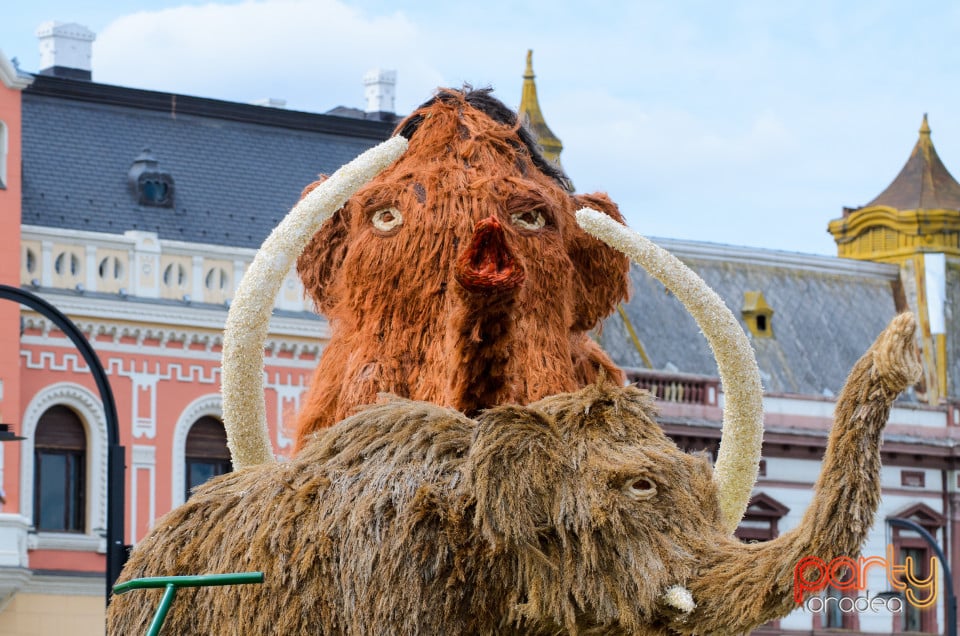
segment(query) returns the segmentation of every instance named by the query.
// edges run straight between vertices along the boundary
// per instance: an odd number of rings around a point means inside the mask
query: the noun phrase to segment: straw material
[[[641,634],[740,634],[794,610],[792,568],[802,556],[856,556],[879,502],[879,448],[882,429],[897,393],[919,377],[912,316],[897,318],[855,367],[837,403],[836,420],[813,501],[799,527],[766,544],[740,544],[726,530],[708,457],[682,453],[653,419],[652,397],[643,390],[600,383],[523,406],[498,406],[473,419],[431,404],[397,400],[377,405],[317,434],[292,461],[251,467],[211,480],[184,505],[158,521],[153,532],[136,546],[120,578],[261,570],[266,574],[264,584],[179,591],[163,634]],[[109,635],[143,634],[163,591],[154,589],[114,597],[108,610]]]
[[[274,461],[267,425],[262,372],[264,366],[263,347],[268,332],[271,310],[283,279],[308,240],[351,195],[404,152],[408,144],[403,137],[395,137],[367,151],[337,171],[333,176],[302,199],[266,239],[242,279],[228,313],[225,328],[222,355],[222,371],[223,419],[234,468]]]
[[[331,337],[302,405],[298,421],[297,448],[314,432],[336,423],[383,392],[448,406],[469,414],[501,403],[525,403],[593,382],[600,372],[621,383],[625,376],[586,335],[627,296],[628,259],[579,230],[573,212],[588,203],[621,223],[617,207],[604,194],[572,196],[526,141],[514,114],[484,91],[443,90],[399,125],[398,130],[411,138],[404,157],[355,194],[311,240],[297,266],[308,293],[331,322]]]
[[[607,216],[590,209],[577,211],[578,222],[587,232],[626,254],[672,291],[694,318],[705,336],[716,358],[725,396],[722,437],[715,468],[715,476],[720,494],[725,526],[731,535],[738,525],[748,505],[757,476],[761,454],[763,426],[762,387],[753,350],[739,324],[723,301],[701,278],[680,261],[642,236],[610,221]]]

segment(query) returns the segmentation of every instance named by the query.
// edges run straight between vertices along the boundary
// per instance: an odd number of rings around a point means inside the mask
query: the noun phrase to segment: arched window
[[[85,532],[86,516],[86,454],[87,444],[85,428],[79,416],[71,408],[61,405],[57,405],[45,410],[38,423],[34,440],[34,525],[39,531],[58,532]]]
[[[919,534],[911,530],[893,526],[892,537],[896,561],[900,565],[905,565],[908,557],[911,562],[911,574],[915,580],[929,579],[932,562],[936,554]],[[908,602],[902,601],[903,610],[896,619],[894,631],[934,633],[940,633],[937,623],[937,604],[923,610]],[[906,508],[891,516],[913,521],[922,527],[938,541],[942,539],[942,531],[947,524],[947,519],[941,514],[923,503],[917,503]],[[926,600],[930,594],[930,590],[921,590],[911,586],[917,599]],[[897,629],[896,622],[900,622]]]
[[[185,451],[185,498],[189,498],[191,491],[196,487],[204,483],[213,477],[227,473],[231,471],[231,462],[223,424],[217,419],[211,416],[204,416],[197,420],[191,427],[187,436]]]

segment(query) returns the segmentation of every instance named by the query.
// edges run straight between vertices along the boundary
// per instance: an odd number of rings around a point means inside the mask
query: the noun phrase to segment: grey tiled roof
[[[392,125],[179,96],[39,76],[23,96],[23,224],[113,233],[136,230],[157,232],[160,238],[241,247],[257,247],[298,198],[301,190],[321,173],[329,173],[388,135]],[[175,208],[140,207],[126,180],[132,162],[145,147],[151,150],[161,170],[168,171],[175,181]]]
[[[814,395],[838,393],[850,369],[896,312],[891,284],[896,275],[896,266],[873,264],[855,265],[844,259],[809,256],[818,267],[806,267],[798,254],[781,259],[778,252],[729,247],[730,261],[717,256],[717,245],[701,244],[712,253],[698,258],[697,244],[685,243],[681,259],[699,274],[722,298],[744,327],[754,347],[766,392]],[[682,372],[718,376],[714,359],[698,327],[676,298],[637,265],[630,271],[633,287],[631,301],[624,307],[655,369],[674,368]],[[616,313],[605,322],[600,342],[620,366],[644,367],[620,317]],[[760,291],[774,311],[771,323],[774,337],[767,339],[750,336],[741,316],[745,291]],[[831,271],[831,262],[836,262],[835,271]]]

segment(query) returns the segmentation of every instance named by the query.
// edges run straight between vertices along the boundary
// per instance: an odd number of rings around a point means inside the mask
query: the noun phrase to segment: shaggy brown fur
[[[573,212],[586,205],[622,220],[616,206],[603,194],[574,196],[564,188],[559,174],[544,162],[511,111],[484,91],[444,90],[401,123],[397,130],[411,140],[406,154],[354,196],[311,241],[297,265],[308,293],[331,322],[332,333],[304,402],[297,424],[297,448],[311,433],[339,421],[383,392],[451,407],[468,414],[502,403],[525,403],[595,381],[599,368],[616,381],[623,381],[622,371],[585,335],[627,295],[628,258],[585,234],[576,224]],[[371,223],[376,212],[393,207],[402,214],[402,224],[385,232]],[[541,215],[543,229],[531,229]]]
[[[159,522],[150,536],[136,547],[120,579],[148,576],[263,570],[265,584],[180,591],[163,634],[592,634],[742,633],[792,610],[792,569],[802,556],[856,555],[879,504],[879,437],[895,396],[918,377],[911,317],[897,318],[854,368],[838,401],[835,424],[814,499],[800,527],[766,544],[743,545],[724,533],[708,459],[679,452],[652,418],[652,398],[638,388],[594,385],[524,406],[497,406],[474,419],[434,405],[397,399],[375,406],[317,435],[292,462],[251,467],[213,480]],[[162,592],[154,589],[114,597],[108,612],[108,631],[115,636],[144,633]],[[686,617],[662,604],[662,593],[673,584],[689,588],[698,607]]]

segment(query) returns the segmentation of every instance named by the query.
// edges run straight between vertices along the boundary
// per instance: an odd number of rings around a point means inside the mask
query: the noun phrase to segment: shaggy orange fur
[[[411,139],[408,150],[396,163],[359,191],[312,240],[298,262],[298,271],[317,308],[329,318],[332,332],[297,420],[297,448],[312,433],[339,421],[383,392],[448,406],[468,414],[498,404],[528,402],[594,381],[600,369],[618,382],[624,375],[586,334],[627,295],[627,258],[584,233],[575,222],[574,210],[587,205],[622,220],[617,208],[604,194],[572,196],[523,138],[515,115],[484,91],[443,90],[399,125],[398,131]]]
[[[854,368],[837,402],[836,418],[812,505],[797,528],[768,543],[744,545],[723,531],[712,470],[706,457],[683,454],[654,421],[650,395],[636,388],[598,384],[523,406],[499,406],[472,418],[432,404],[397,399],[370,408],[315,436],[291,462],[255,466],[217,478],[200,488],[187,503],[161,519],[149,537],[136,546],[121,578],[260,570],[265,573],[264,585],[181,590],[166,621],[164,634],[740,634],[793,610],[792,568],[802,556],[857,556],[879,501],[879,439],[894,399],[919,376],[911,315],[896,318]],[[144,633],[162,592],[154,589],[114,597],[108,611],[108,633],[116,636]],[[697,607],[685,615],[663,603],[663,591],[676,584],[690,589]]]

